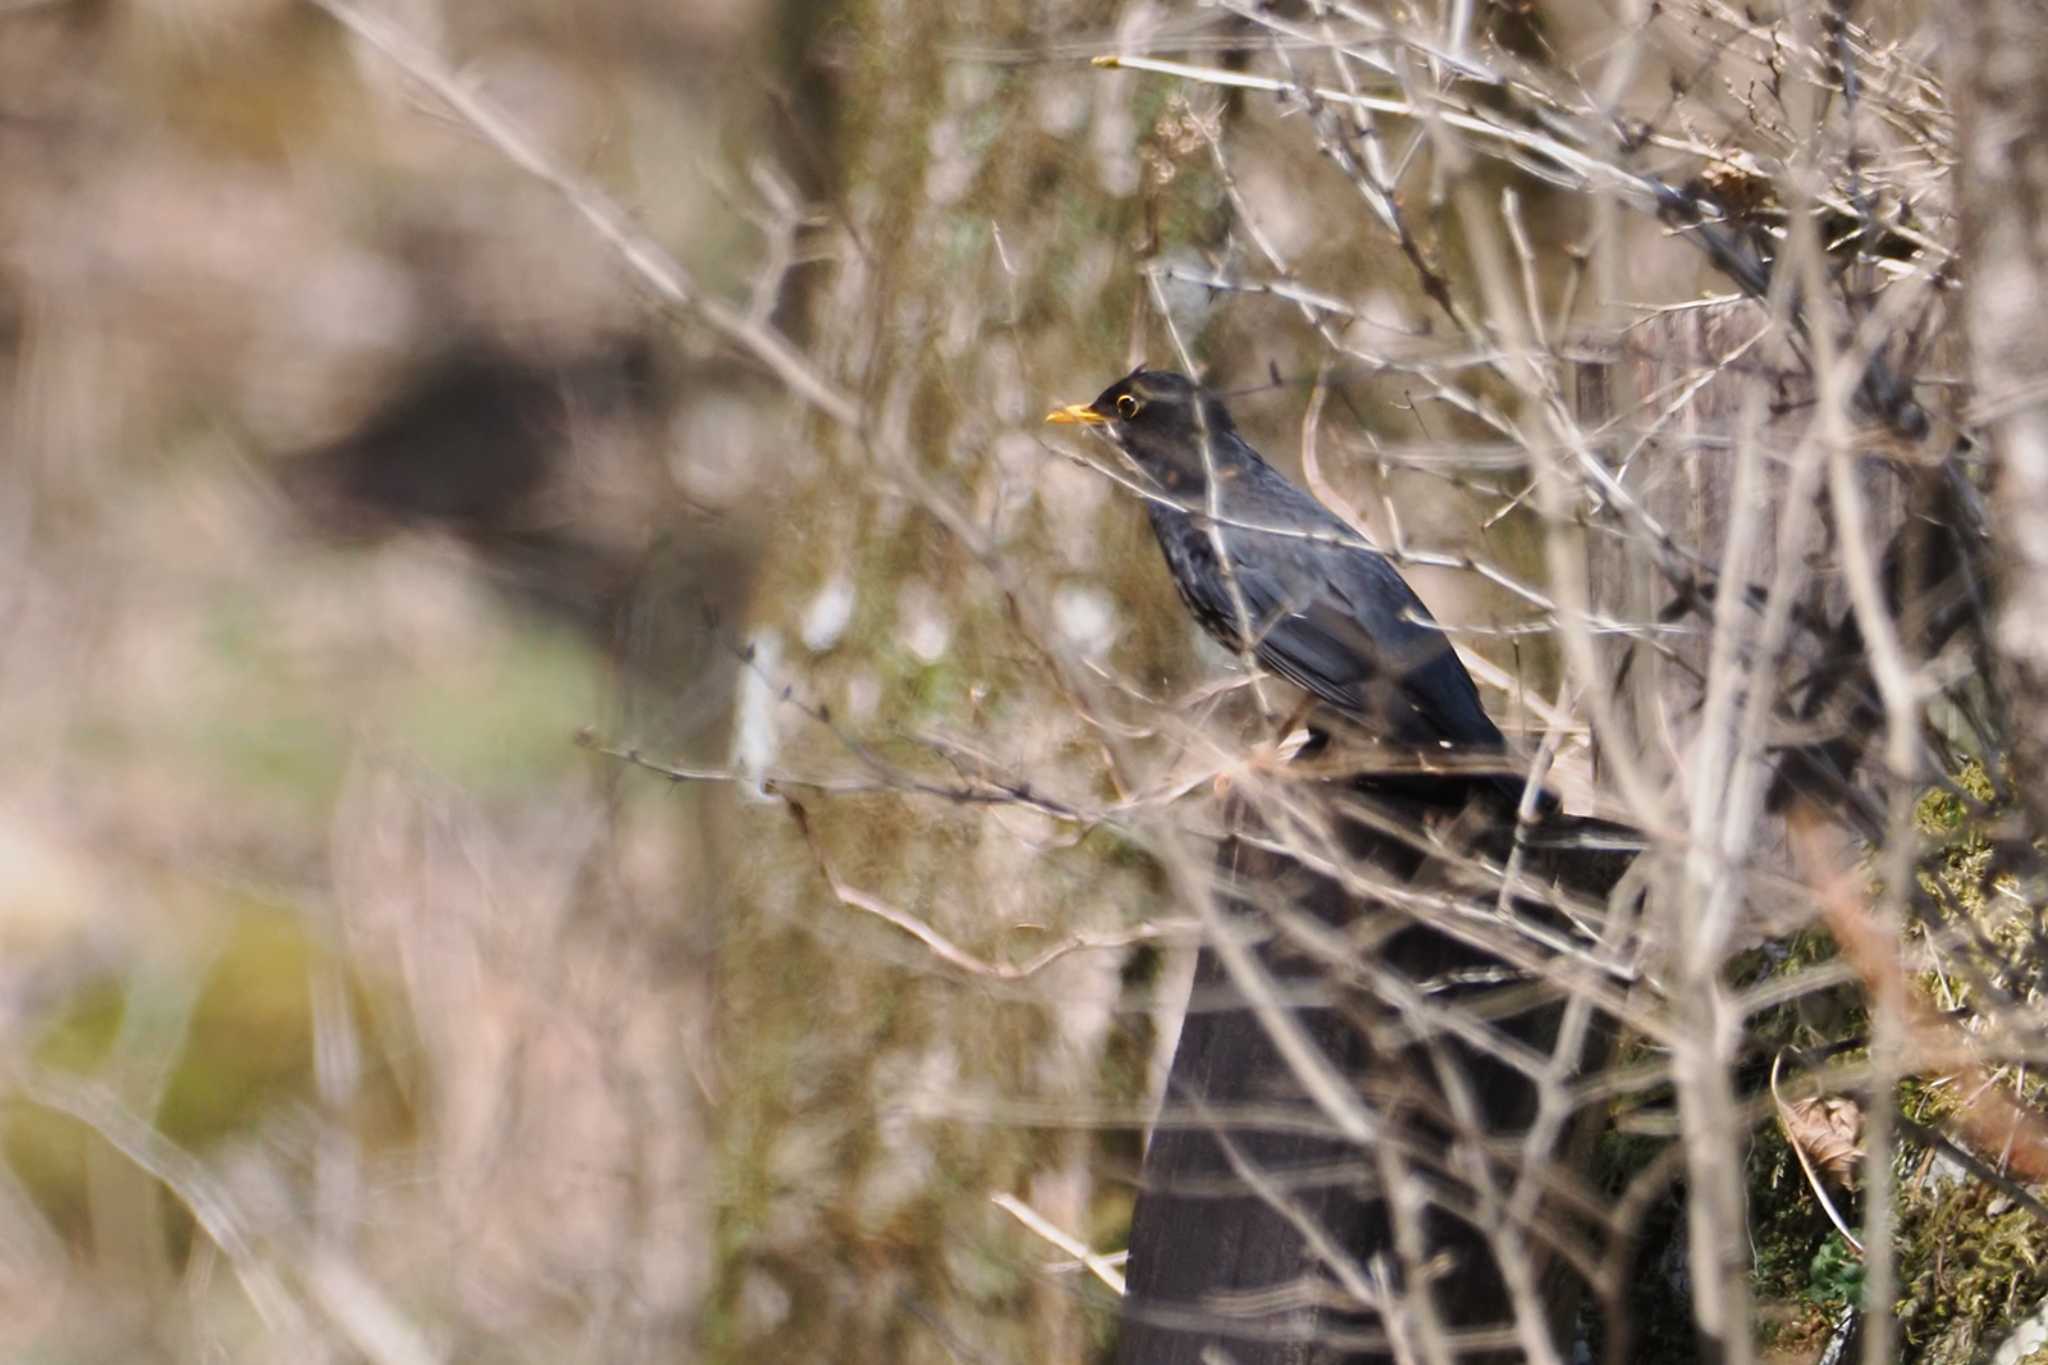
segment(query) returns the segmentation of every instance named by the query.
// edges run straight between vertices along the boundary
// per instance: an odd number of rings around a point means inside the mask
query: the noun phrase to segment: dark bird
[[[1425,846],[1346,816],[1354,791],[1417,817],[1454,806],[1476,814],[1464,832],[1489,859],[1521,843],[1532,875],[1602,899],[1626,861],[1548,842],[1568,825],[1545,793],[1534,830],[1502,817],[1501,801],[1520,802],[1525,787],[1452,644],[1399,572],[1325,506],[1270,467],[1239,434],[1224,404],[1181,374],[1139,368],[1087,404],[1057,408],[1048,421],[1088,425],[1108,435],[1142,476],[1152,525],[1181,598],[1211,636],[1307,692],[1318,731],[1354,731],[1392,749],[1330,789],[1346,855],[1382,885],[1440,884]],[[1233,975],[1206,945],[1197,960],[1196,998],[1179,1038],[1162,1103],[1179,1119],[1156,1126],[1147,1146],[1129,1240],[1128,1291],[1120,1309],[1119,1365],[1194,1365],[1223,1357],[1249,1365],[1378,1365],[1397,1354],[1376,1311],[1328,1292],[1329,1246],[1362,1265],[1402,1265],[1379,1167],[1355,1142],[1334,1137],[1262,1020],[1237,997]],[[1231,838],[1217,846],[1219,902],[1259,940],[1254,952],[1273,982],[1332,990],[1329,958],[1262,922],[1270,905],[1371,943],[1372,971],[1336,974],[1338,999],[1294,1008],[1303,1037],[1364,1096],[1399,1096],[1375,1142],[1417,1157],[1400,1179],[1420,1200],[1424,1259],[1454,1268],[1405,1286],[1429,1298],[1438,1322],[1455,1333],[1496,1332],[1511,1300],[1460,1170],[1435,1158],[1460,1146],[1461,1119],[1441,1091],[1446,1069],[1460,1071],[1481,1138],[1508,1142],[1526,1132],[1535,1114],[1535,1086],[1504,1056],[1553,1046],[1560,1008],[1487,948],[1297,861],[1267,840]],[[1381,997],[1374,982],[1400,978],[1441,1008],[1469,1009],[1514,1048],[1475,1047],[1462,1037],[1398,1042],[1412,1024],[1410,996]],[[1574,1284],[1547,1276],[1540,1292],[1559,1323],[1571,1322]],[[1460,1344],[1460,1359],[1494,1365],[1523,1356],[1473,1339]],[[1261,833],[1260,812],[1239,803],[1229,821]],[[1254,1170],[1286,1197],[1248,1186]],[[1516,901],[1517,910],[1541,921],[1548,910]]]
[[[1485,767],[1486,775],[1436,786],[1459,793],[1477,782],[1518,803],[1523,782],[1500,767],[1507,747],[1446,636],[1388,558],[1363,544],[1345,522],[1267,463],[1239,434],[1224,404],[1182,374],[1140,368],[1103,391],[1091,404],[1059,407],[1046,421],[1092,426],[1106,433],[1152,485],[1148,514],[1179,594],[1200,624],[1229,650],[1248,654],[1416,765],[1432,769]]]

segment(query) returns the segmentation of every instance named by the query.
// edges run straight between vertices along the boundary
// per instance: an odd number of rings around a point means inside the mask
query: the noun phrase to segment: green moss
[[[1926,1178],[1925,1172],[1902,1185],[1899,1210],[1899,1315],[1908,1359],[1928,1365],[1956,1365],[1972,1359],[1979,1344],[1996,1340],[2034,1311],[2048,1294],[2048,1258],[2037,1219],[1989,1187],[1973,1180],[1947,1181]]]

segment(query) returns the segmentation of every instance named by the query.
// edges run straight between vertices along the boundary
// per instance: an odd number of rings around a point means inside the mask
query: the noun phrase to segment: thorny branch
[[[1871,1083],[1890,1087],[1898,1070],[1947,1070],[1978,1097],[1958,1127],[1975,1160],[2048,1181],[2048,1125],[1909,984],[1896,928],[1929,855],[1909,825],[1916,786],[1955,781],[1958,754],[1989,776],[2002,856],[2038,886],[2037,831],[2018,825],[1999,754],[1955,742],[1958,730],[1999,741],[2001,720],[1951,656],[1987,657],[1974,430],[2026,396],[1963,393],[1937,413],[1926,381],[1960,260],[1944,179],[1958,136],[1938,80],[1908,49],[1830,15],[1772,24],[1712,0],[1638,13],[1591,73],[1480,41],[1470,5],[1401,24],[1352,4],[1315,3],[1306,22],[1257,5],[1224,7],[1259,40],[1233,65],[1158,57],[1234,46],[1201,31],[1132,39],[1096,66],[1275,100],[1283,120],[1351,189],[1350,238],[1386,242],[1453,336],[1368,345],[1356,277],[1279,243],[1223,120],[1196,121],[1235,236],[1203,265],[1163,260],[1144,276],[1156,323],[1189,371],[1206,355],[1173,313],[1167,282],[1291,318],[1316,379],[1302,442],[1312,484],[1335,504],[1348,480],[1317,448],[1330,392],[1392,381],[1457,425],[1443,457],[1401,461],[1392,442],[1367,442],[1380,472],[1458,464],[1444,485],[1491,502],[1484,530],[1536,527],[1541,574],[1458,549],[1416,549],[1383,494],[1395,562],[1474,576],[1516,600],[1526,620],[1451,628],[1472,642],[1546,640],[1559,676],[1541,687],[1466,648],[1482,682],[1518,694],[1546,729],[1537,763],[1573,747],[1604,810],[1626,810],[1650,848],[1605,898],[1580,895],[1461,841],[1455,821],[1404,820],[1330,799],[1331,773],[1305,762],[1277,781],[1202,725],[1150,715],[1160,699],[1114,669],[1056,647],[1036,595],[989,536],[878,435],[861,405],[769,322],[796,212],[787,201],[747,306],[710,296],[607,197],[567,174],[438,56],[349,0],[315,0],[566,201],[660,298],[698,318],[860,444],[997,579],[1019,637],[1100,745],[1114,800],[1084,799],[987,763],[971,744],[926,743],[961,774],[948,781],[881,760],[851,739],[852,777],[661,765],[628,746],[598,750],[679,781],[760,781],[782,802],[835,902],[888,924],[954,972],[1017,981],[1080,949],[1127,949],[1198,923],[1231,991],[1309,1104],[1286,1118],[1371,1155],[1390,1203],[1383,1261],[1363,1260],[1239,1140],[1242,1113],[1197,1099],[1161,1123],[1213,1126],[1231,1177],[1299,1236],[1334,1298],[1423,1359],[1450,1360],[1455,1342],[1425,1293],[1432,1220],[1449,1207],[1480,1226],[1499,1265],[1512,1339],[1532,1358],[1560,1357],[1546,1318],[1543,1255],[1576,1265],[1609,1316],[1609,1358],[1624,1359],[1633,1238],[1682,1175],[1696,1326],[1730,1362],[1754,1356],[1742,1143],[1766,1102],[1742,1070],[1761,1019],[1854,980],[1877,1019]],[[797,794],[887,794],[1112,829],[1151,853],[1178,919],[1068,937],[1016,964],[988,960],[839,874]],[[1363,1086],[1272,958],[1277,951],[1311,960],[1330,995],[1389,1007],[1374,1046],[1425,1053],[1437,1080],[1426,1104]],[[1680,1140],[1631,1172],[1605,1208],[1562,1156],[1579,1112],[1651,1090],[1670,1096]],[[1221,830],[1196,796],[1222,779],[1256,821],[1229,833],[1373,911],[1335,931],[1280,892],[1233,886],[1228,910],[1208,865]],[[1735,290],[1706,304],[1589,299],[1651,224],[1689,243]],[[1480,1058],[1529,1082],[1534,1106],[1515,1142],[1495,1140],[1456,1058]],[[1816,913],[1850,965],[1739,980],[1747,948],[1784,942]],[[1537,195],[1571,196],[1599,227],[1574,247],[1565,289],[1550,283]],[[1378,957],[1416,930],[1484,958],[1485,970],[1415,981]],[[1696,366],[1655,357],[1620,404],[1594,411],[1573,383],[1622,371],[1696,327],[1713,333]],[[1637,72],[1661,59],[1678,75],[1656,126],[1622,111]],[[1560,1003],[1559,1040],[1537,1046],[1498,1027],[1531,1001]],[[1580,1070],[1604,1029],[1652,1055],[1635,1073]],[[1149,781],[1133,752],[1159,738],[1196,757],[1192,772]],[[1117,1288],[1109,1265],[1013,1200],[1001,1205]],[[1428,1159],[1400,1134],[1405,1104],[1428,1108],[1449,1151]],[[1865,857],[1846,830],[1879,839],[1888,909],[1880,916],[1861,890]],[[1137,503],[1169,496],[1099,462],[1048,444]],[[1828,804],[1797,792],[1786,817],[1781,775],[1826,770],[1840,778]],[[1791,678],[1834,663],[1831,710],[1800,707]],[[1904,1117],[1871,1148],[1869,1181],[1889,1181],[1895,1141],[1922,1130]],[[1453,219],[1467,272],[1446,270],[1428,235]],[[1560,1206],[1578,1221],[1538,1255],[1532,1230]],[[1483,441],[1486,467],[1523,476],[1502,491],[1471,477]],[[1920,930],[1987,948],[1978,926],[1932,923]],[[1305,535],[1226,519],[1210,479],[1209,526]],[[1888,1186],[1865,1231],[1892,1236]],[[1405,879],[1386,873],[1390,849],[1428,869]],[[1345,846],[1362,829],[1375,837],[1378,863]],[[2022,1023],[2032,998],[2005,996],[2005,1023]],[[1471,170],[1483,160],[1512,187],[1498,190]]]

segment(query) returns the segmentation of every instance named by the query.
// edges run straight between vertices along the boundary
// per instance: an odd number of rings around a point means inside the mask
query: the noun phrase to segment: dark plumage
[[[1603,899],[1624,865],[1548,841],[1569,826],[1545,795],[1534,830],[1502,817],[1499,800],[1520,801],[1524,786],[1451,643],[1389,560],[1364,545],[1338,517],[1265,463],[1238,434],[1224,405],[1182,375],[1139,369],[1087,404],[1060,408],[1049,419],[1097,427],[1125,453],[1149,489],[1149,516],[1181,598],[1213,637],[1309,692],[1321,731],[1356,730],[1393,748],[1383,762],[1359,763],[1328,805],[1346,859],[1373,874],[1366,885],[1447,887],[1435,845],[1356,815],[1352,792],[1370,793],[1374,809],[1427,817],[1453,806],[1480,818],[1450,822],[1462,850],[1500,861],[1519,845],[1524,872]],[[1197,1365],[1223,1357],[1249,1365],[1378,1365],[1396,1358],[1387,1321],[1330,1289],[1327,1246],[1399,1280],[1420,1265],[1403,1258],[1376,1154],[1336,1135],[1257,1011],[1235,997],[1236,973],[1204,946],[1189,1012],[1171,1065],[1161,1122],[1151,1134],[1133,1216],[1118,1358],[1121,1365]],[[1555,1047],[1560,1007],[1481,943],[1309,865],[1276,847],[1255,803],[1234,802],[1224,818],[1238,832],[1216,849],[1217,896],[1273,981],[1312,992],[1293,1012],[1303,1035],[1383,1121],[1373,1141],[1416,1158],[1401,1180],[1421,1210],[1414,1226],[1437,1273],[1408,1283],[1453,1334],[1497,1333],[1512,1298],[1462,1164],[1495,1139],[1501,1152],[1524,1137],[1536,1112],[1536,1088],[1513,1050]],[[1356,938],[1371,970],[1333,970],[1325,941],[1264,922],[1271,906]],[[1419,1020],[1411,1000],[1425,993],[1433,1009],[1468,1008],[1471,1022],[1514,1043],[1498,1050]],[[1539,1290],[1559,1324],[1571,1321],[1574,1284],[1547,1271]],[[1456,1353],[1475,1365],[1521,1360],[1523,1351],[1466,1339]],[[1542,922],[1548,908],[1517,900],[1517,911]],[[1449,1071],[1462,1075],[1457,1105],[1444,1090]],[[1509,1177],[1507,1165],[1489,1165],[1489,1180]],[[1605,1036],[1585,1046],[1589,1066]]]
[[[1340,518],[1265,462],[1240,435],[1222,402],[1179,373],[1139,369],[1112,385],[1088,405],[1070,405],[1050,413],[1048,421],[1087,424],[1105,431],[1161,495],[1148,504],[1150,519],[1180,596],[1206,631],[1235,652],[1249,649],[1258,662],[1358,724],[1372,737],[1408,750],[1430,767],[1505,753],[1504,739],[1483,708],[1475,685],[1428,610],[1386,557],[1364,546]],[[1513,800],[1520,797],[1521,781],[1499,772],[1483,780]],[[1217,521],[1229,573],[1220,565],[1210,516],[1211,470],[1215,477]]]

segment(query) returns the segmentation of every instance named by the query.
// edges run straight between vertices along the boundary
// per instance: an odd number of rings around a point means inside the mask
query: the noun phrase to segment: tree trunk
[[[2048,11],[2026,0],[1982,0],[1957,7],[1952,87],[1961,117],[1959,184],[1968,270],[1965,304],[1971,375],[1995,461],[1994,517],[1998,606],[1994,636],[2009,708],[2012,772],[2038,775],[2048,770],[2048,537],[2048,308],[2048,95],[2041,72],[2048,57]],[[2037,779],[2017,783],[2036,828],[2048,827],[2048,784]]]
[[[1047,795],[1088,803],[1111,791],[1100,740],[1080,714],[1099,703],[1057,606],[1061,591],[1104,605],[1140,676],[1155,676],[1178,641],[1109,591],[1144,570],[1135,507],[1034,439],[1049,402],[1094,392],[1119,366],[1137,283],[1121,265],[1139,226],[1131,78],[1096,73],[1078,58],[1009,65],[998,52],[1019,21],[1013,0],[954,5],[850,5],[809,49],[825,64],[794,77],[832,112],[799,130],[823,181],[831,259],[799,271],[783,304],[818,373],[862,404],[872,440],[785,403],[782,430],[734,456],[777,468],[761,583],[743,633],[751,655],[741,683],[738,760],[761,774],[850,774],[883,789],[853,796],[801,789],[712,803],[712,843],[727,851],[712,1101],[724,1190],[709,1343],[717,1360],[1081,1360],[1114,1312],[1114,1296],[1091,1276],[1048,1273],[1065,1255],[990,1201],[1009,1194],[1070,1236],[1115,1244],[1121,1190],[1097,1188],[1095,1171],[1135,1166],[1135,1136],[1074,1122],[1105,1104],[1136,1105],[1149,1027],[1142,1012],[1117,1013],[1124,953],[1080,950],[1020,980],[962,966],[860,906],[886,906],[989,965],[1021,962],[1074,930],[1114,931],[1157,912],[1150,872],[1111,835],[1033,812],[904,791],[877,770],[915,771],[934,788],[1011,775]],[[1071,14],[1077,32],[1108,31],[1108,5]]]

